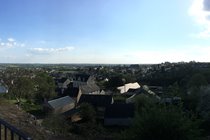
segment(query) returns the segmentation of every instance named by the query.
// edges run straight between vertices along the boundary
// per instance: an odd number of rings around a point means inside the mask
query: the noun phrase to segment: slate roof
[[[116,103],[115,104],[111,104],[108,106],[107,107],[105,111],[105,118],[133,118],[134,116],[134,104],[117,103]]]
[[[84,95],[85,94],[91,93],[96,91],[100,91],[99,85],[98,87],[96,84],[89,84],[87,85],[82,85],[79,87]]]
[[[75,102],[72,98],[68,96],[66,96],[56,99],[48,101],[48,104],[54,109],[59,108],[65,106],[69,104],[75,103]]]
[[[80,110],[78,109],[71,109],[73,110],[69,110],[63,113],[61,113],[65,116],[71,116],[77,113],[79,113]]]
[[[83,103],[87,103],[91,104],[95,107],[105,107],[111,104],[113,100],[113,99],[111,95],[92,95],[82,94],[79,101],[79,104]]]
[[[130,89],[125,93],[122,95],[126,96],[130,96],[135,94],[139,94],[142,93],[142,89],[140,88],[136,89]]]
[[[76,74],[75,77],[74,81],[75,80],[85,82],[87,82],[88,78],[89,80],[90,75],[86,74]]]
[[[63,78],[65,77],[61,78],[55,79],[56,83],[63,83],[69,78]]]
[[[136,92],[140,91],[140,88],[136,89],[130,89],[126,92]]]

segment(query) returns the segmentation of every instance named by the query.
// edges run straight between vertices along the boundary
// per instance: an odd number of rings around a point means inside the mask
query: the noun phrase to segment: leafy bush
[[[150,99],[144,98],[146,97],[141,97],[138,101],[137,99],[137,104],[139,107],[137,111],[136,110],[136,115],[133,124],[129,130],[124,132],[120,137],[122,139],[130,139],[135,140],[133,139],[148,140],[200,140],[200,134],[201,130],[198,128],[200,121],[199,121],[194,118],[190,118],[187,114],[183,112],[181,108],[172,105],[168,106],[156,104]],[[139,102],[144,101],[144,104]]]
[[[94,123],[96,119],[96,113],[92,105],[91,105],[87,103],[83,103],[82,105],[81,103],[80,110],[80,116],[82,117],[83,121],[88,122],[93,122]]]
[[[64,135],[68,134],[68,132],[70,128],[70,126],[67,121],[63,116],[55,114],[52,114],[50,115],[43,120],[43,124],[47,129],[51,130],[54,134],[59,135]]]
[[[84,136],[88,136],[89,138],[99,136],[97,137],[102,137],[104,132],[105,132],[104,128],[99,124],[87,122],[86,123],[76,124],[74,124],[71,130],[71,132],[72,132],[79,135]]]

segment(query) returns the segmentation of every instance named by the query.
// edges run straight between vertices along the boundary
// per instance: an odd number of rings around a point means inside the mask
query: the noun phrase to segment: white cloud
[[[0,42],[0,48],[10,48],[19,47],[23,47],[26,45],[24,43],[20,43],[14,40],[16,39],[13,38],[9,38],[5,41],[1,39]]]
[[[31,53],[38,54],[49,54],[62,52],[71,51],[75,49],[74,47],[70,47],[56,48],[44,48],[38,47],[40,48],[31,48],[30,51]]]
[[[203,32],[202,30],[201,32],[197,34],[193,34],[194,37],[203,38],[210,38],[210,10],[208,6],[210,3],[210,1],[208,0],[193,0],[193,2],[190,8],[189,9],[189,15],[193,17],[196,23],[202,27],[203,28]]]
[[[6,39],[9,41],[7,42],[15,42],[15,39],[11,38]]]

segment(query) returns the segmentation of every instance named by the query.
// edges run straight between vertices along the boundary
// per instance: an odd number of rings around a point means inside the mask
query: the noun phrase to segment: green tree
[[[199,113],[202,117],[207,119],[209,117],[210,111],[210,88],[208,87],[203,87],[200,92],[200,101],[198,105],[198,108],[197,109]]]
[[[177,82],[176,81],[173,85],[169,86],[168,90],[167,93],[168,91],[167,96],[172,97],[177,96],[181,97],[184,95],[181,94],[181,90]]]
[[[200,92],[200,102],[198,103],[197,110],[200,117],[203,121],[201,126],[204,130],[207,135],[210,135],[210,88],[208,87],[203,87]]]
[[[199,73],[195,74],[190,78],[190,79],[188,83],[188,87],[187,92],[184,97],[183,99],[184,101],[184,105],[185,109],[186,109],[193,112],[193,113],[197,114],[197,108],[200,101],[201,93],[200,91],[202,87],[205,87],[208,83],[203,75]]]
[[[124,82],[122,79],[123,77],[119,75],[120,76],[114,76],[110,78],[106,85],[106,88],[114,90],[117,88],[115,87],[121,86],[125,83]]]
[[[196,88],[200,88],[202,86],[206,86],[208,83],[204,76],[202,74],[198,73],[196,74],[194,74],[191,78],[188,84],[189,88],[194,88],[192,89]]]
[[[137,96],[135,100],[135,107],[137,112],[141,112],[145,110],[147,110],[156,106],[157,101],[158,100],[153,97],[150,97],[143,94],[141,94]]]
[[[168,106],[156,104],[152,105],[152,103],[150,99],[144,98],[146,101],[142,105],[141,109],[136,111],[135,118],[133,124],[130,129],[122,133],[121,138],[122,139],[129,139],[134,140],[138,139],[143,140],[193,140],[200,140],[200,130],[198,127],[200,122],[193,118],[189,118],[187,114],[184,113],[180,107],[177,107],[172,105]],[[143,100],[137,100],[139,101],[137,102],[141,101]]]
[[[96,119],[96,113],[92,105],[91,105],[87,103],[82,103],[80,106],[80,116],[82,117],[83,121],[87,122],[91,122],[94,123]]]
[[[16,98],[19,103],[21,102],[21,98],[32,99],[34,94],[34,85],[32,79],[31,79],[27,77],[19,77],[13,82],[13,86],[11,87],[14,87],[9,90],[11,90],[10,93],[11,94]]]
[[[127,84],[128,83],[132,83],[137,81],[136,77],[134,75],[130,74],[124,74],[123,76]]]
[[[36,99],[38,102],[42,102],[44,99],[48,99],[47,100],[56,96],[55,91],[55,84],[53,78],[48,75],[49,74],[44,73],[41,73],[37,74],[37,75],[35,79],[36,97]]]

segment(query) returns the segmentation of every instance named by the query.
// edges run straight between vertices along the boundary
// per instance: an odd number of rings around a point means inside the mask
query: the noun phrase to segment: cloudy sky
[[[186,61],[193,61],[210,62],[210,0],[115,0],[0,0],[0,63],[125,63],[159,63],[167,61],[173,62]]]

